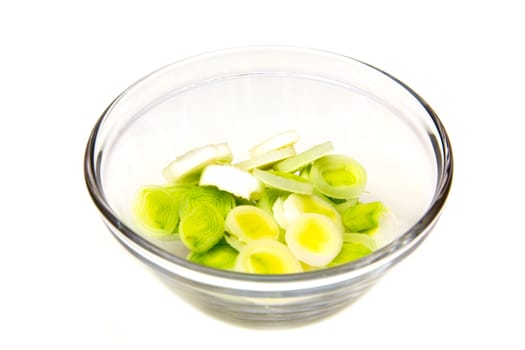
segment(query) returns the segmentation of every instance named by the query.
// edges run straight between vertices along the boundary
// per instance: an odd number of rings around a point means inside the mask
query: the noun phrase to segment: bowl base
[[[366,284],[361,288],[350,291],[344,290],[334,295],[323,293],[316,295],[277,298],[265,298],[245,297],[214,292],[197,288],[193,285],[189,286],[161,272],[153,270],[153,272],[165,286],[169,288],[174,294],[183,299],[201,312],[218,320],[242,327],[261,329],[291,328],[308,325],[329,317],[345,309],[355,302],[371,288],[373,284]]]

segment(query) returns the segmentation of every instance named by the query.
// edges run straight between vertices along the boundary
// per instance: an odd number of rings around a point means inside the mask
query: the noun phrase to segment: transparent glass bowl
[[[328,315],[352,303],[372,287],[385,272],[414,250],[430,232],[439,217],[451,185],[453,165],[450,143],[443,125],[428,104],[414,91],[392,76],[363,62],[324,51],[287,47],[248,47],[213,52],[174,63],[152,73],[132,85],[113,101],[98,120],[89,139],[85,155],[85,176],[88,189],[109,230],[130,252],[152,267],[179,294],[201,308],[231,320],[273,324],[309,321]],[[393,240],[369,256],[351,263],[323,270],[285,275],[252,275],[213,269],[188,262],[172,245],[143,238],[132,221],[131,204],[138,189],[143,185],[164,183],[161,169],[178,155],[192,148],[212,143],[229,142],[238,160],[248,157],[247,149],[268,136],[291,129],[297,130],[306,147],[329,140],[333,142],[336,152],[354,157],[363,164],[368,174],[367,193],[383,201],[397,219],[397,231]]]

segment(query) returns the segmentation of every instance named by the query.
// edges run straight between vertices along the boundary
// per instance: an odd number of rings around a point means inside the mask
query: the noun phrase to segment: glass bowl
[[[453,164],[450,143],[444,127],[431,107],[413,90],[391,75],[358,60],[323,51],[289,47],[247,47],[212,52],[171,64],[146,76],[121,93],[106,109],[96,124],[89,138],[85,155],[85,178],[89,192],[105,223],[116,239],[134,255],[150,266],[180,295],[200,308],[226,319],[272,325],[311,321],[338,311],[352,303],[369,290],[389,269],[416,249],[436,224],[451,186]],[[228,142],[239,160],[249,155],[241,153],[271,135],[294,129],[309,146],[331,140],[337,153],[349,155],[362,163],[368,174],[367,192],[381,200],[396,217],[395,235],[378,250],[362,259],[332,268],[287,275],[252,275],[210,268],[188,262],[175,245],[145,238],[133,222],[131,204],[138,189],[144,185],[163,183],[162,169],[178,155],[192,148],[214,143]]]

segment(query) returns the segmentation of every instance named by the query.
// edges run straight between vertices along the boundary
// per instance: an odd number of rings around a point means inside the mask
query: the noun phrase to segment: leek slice
[[[269,167],[275,163],[296,155],[295,147],[292,145],[286,147],[268,152],[254,157],[244,161],[234,164],[234,165],[243,170],[251,170],[255,168],[265,168]]]
[[[198,171],[183,176],[175,179],[175,178],[171,181],[169,181],[170,184],[177,185],[198,185],[200,178],[201,173]]]
[[[180,214],[182,218],[185,214],[203,205],[208,205],[221,214],[224,219],[231,209],[236,205],[234,197],[230,193],[223,191],[211,186],[197,186],[183,190],[184,196],[181,202],[180,209]]]
[[[259,144],[253,147],[249,150],[251,157],[255,157],[271,151],[286,147],[295,143],[299,140],[299,136],[295,130],[289,130],[272,136]]]
[[[216,156],[215,160],[220,162],[223,163],[230,163],[233,159],[233,154],[228,143],[224,142],[222,143],[214,144],[213,146],[215,150],[216,154]]]
[[[324,143],[314,146],[309,149],[298,154],[294,156],[284,160],[274,165],[274,169],[278,171],[293,173],[304,167],[317,159],[330,152],[334,149],[332,142],[329,141]]]
[[[299,171],[299,176],[307,180],[310,180],[310,176],[311,164],[308,164]]]
[[[326,266],[315,266],[309,265],[303,262],[300,262],[302,266],[304,272],[314,271],[319,270],[325,267]]]
[[[227,243],[229,245],[238,252],[239,252],[243,249],[246,244],[246,242],[242,242],[235,236],[233,236],[225,232],[224,239]]]
[[[353,198],[344,201],[340,203],[335,204],[335,208],[339,211],[340,214],[344,214],[345,211],[349,208],[357,204],[359,200],[357,199],[359,198]]]
[[[135,198],[133,211],[136,221],[146,230],[145,234],[158,239],[170,239],[174,237],[176,228],[179,221],[179,209],[180,203],[166,188],[158,186],[149,186],[141,189],[137,194]]]
[[[372,251],[374,251],[378,248],[377,243],[374,238],[366,234],[358,233],[344,233],[343,235],[343,239],[344,243],[357,243],[361,244],[366,247]]]
[[[379,248],[383,247],[392,242],[396,238],[398,233],[405,231],[409,227],[408,223],[402,221],[397,218],[389,209],[385,209],[379,220],[379,224],[377,228],[372,230],[367,231],[366,234],[372,238],[375,242]]]
[[[270,170],[269,171],[257,169],[257,168],[253,170],[253,175],[255,176],[266,185],[270,187],[279,189],[284,191],[305,194],[313,194],[313,185],[303,178],[299,176],[292,174]]]
[[[313,213],[325,215],[329,218],[342,230],[344,229],[341,216],[332,204],[318,196],[314,195],[304,195],[295,193],[289,195],[283,203],[283,213],[286,222],[291,222],[300,215],[306,213]]]
[[[204,168],[199,183],[201,186],[208,185],[215,186],[220,189],[228,192],[236,196],[249,200],[255,200],[260,198],[264,189],[263,184],[255,177],[251,174],[234,166],[228,165],[209,165]]]
[[[235,197],[236,206],[243,205],[250,205],[254,206],[258,203],[257,202],[256,200],[250,200],[240,197]]]
[[[248,205],[243,205],[233,208],[228,214],[225,221],[225,230],[232,235],[236,236],[241,241],[246,242],[257,239],[278,239],[280,233],[278,224],[270,214],[263,210],[257,207]]]
[[[167,192],[180,202],[181,201],[182,201],[185,195],[192,190],[198,186],[191,184],[171,184],[163,187]]]
[[[217,244],[208,251],[204,253],[190,252],[187,257],[188,260],[195,263],[219,269],[234,270],[235,264],[238,254],[237,250],[236,250],[226,243],[219,243]]]
[[[361,244],[357,243],[344,243],[340,253],[333,259],[333,261],[328,264],[327,267],[331,267],[347,263],[359,259],[368,255],[373,252],[369,248]]]
[[[343,222],[350,232],[360,233],[361,232],[371,232],[378,228],[380,219],[385,212],[385,208],[381,202],[375,201],[376,202],[362,203],[358,203],[355,205],[348,208],[343,215]]]
[[[232,153],[227,143],[220,143],[222,144],[208,145],[193,149],[179,156],[163,169],[163,177],[169,182],[174,183],[178,181],[188,182],[183,179],[188,178],[193,179],[199,171],[200,172],[207,165],[220,162],[231,162],[233,158]]]
[[[179,226],[180,236],[182,241],[187,248],[194,252],[199,253],[207,252],[218,242],[224,237],[224,217],[222,212],[212,205],[205,203],[201,204],[193,207],[185,212],[181,217],[181,221]]]
[[[285,214],[283,205],[284,201],[283,197],[279,197],[274,203],[272,207],[272,210],[273,216],[276,221],[281,228],[285,229],[288,227],[288,223],[289,223]]]
[[[180,206],[180,211],[181,221],[179,225],[179,230],[181,239],[185,246],[192,251],[199,253],[209,251],[224,235],[224,220],[228,213],[235,205],[235,198],[229,193],[210,186],[198,186],[186,190]]]
[[[262,194],[261,198],[256,202],[256,206],[266,211],[271,214],[273,214],[273,209],[272,209],[275,202],[279,197],[285,195],[283,194],[288,193],[277,189],[269,187],[267,187]]]
[[[303,271],[301,264],[286,245],[275,240],[260,239],[248,242],[240,252],[236,260],[235,271],[242,272],[264,274],[274,274],[297,273]]]
[[[334,259],[339,253],[343,244],[343,231],[331,219],[324,215],[320,214],[307,213],[299,216],[293,221],[289,223],[285,238],[287,245],[297,259],[311,266],[324,266]]]
[[[312,165],[309,175],[317,190],[323,194],[329,197],[341,199],[349,199],[358,197],[365,189],[367,178],[366,171],[360,163],[349,157],[341,155],[326,155],[316,160]]]
[[[336,266],[356,260],[368,255],[377,249],[377,245],[373,238],[365,234],[344,233],[344,242],[342,248],[340,252],[328,265],[328,267]]]

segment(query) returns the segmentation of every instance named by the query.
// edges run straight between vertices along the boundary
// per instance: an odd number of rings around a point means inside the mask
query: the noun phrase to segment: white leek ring
[[[286,233],[285,238],[287,245],[297,259],[311,266],[325,266],[339,254],[343,244],[343,231],[331,219],[324,215],[318,214],[302,214],[293,221],[289,223]]]
[[[236,261],[235,270],[239,272],[266,274],[274,274],[297,273],[303,271],[301,264],[286,245],[275,240],[260,239],[262,240],[254,240],[247,243],[240,252]]]

